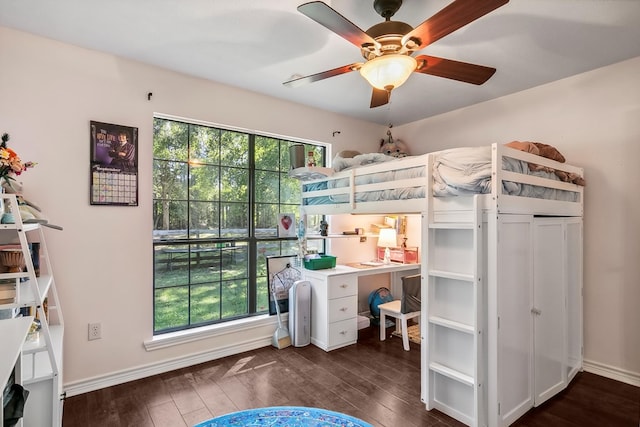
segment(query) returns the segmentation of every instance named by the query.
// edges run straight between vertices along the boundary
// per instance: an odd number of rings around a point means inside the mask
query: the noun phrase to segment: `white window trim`
[[[156,350],[211,338],[223,336],[229,334],[236,334],[251,330],[267,326],[278,325],[277,316],[273,316],[265,314],[240,319],[217,324],[204,326],[199,328],[193,328],[154,336],[151,340],[144,341],[144,346],[147,351],[152,351]],[[283,322],[288,321],[288,313],[283,313],[282,318]]]

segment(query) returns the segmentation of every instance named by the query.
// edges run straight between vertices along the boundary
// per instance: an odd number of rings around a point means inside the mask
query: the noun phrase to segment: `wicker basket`
[[[7,271],[13,273],[22,271],[25,265],[24,256],[22,250],[16,249],[5,249],[0,251],[0,261]]]

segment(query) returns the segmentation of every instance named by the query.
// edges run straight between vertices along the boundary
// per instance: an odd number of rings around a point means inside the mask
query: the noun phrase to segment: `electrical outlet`
[[[89,323],[88,326],[88,340],[94,340],[101,339],[101,323]]]

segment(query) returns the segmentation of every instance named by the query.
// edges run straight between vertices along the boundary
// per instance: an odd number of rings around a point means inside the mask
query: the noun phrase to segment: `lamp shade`
[[[373,59],[363,64],[360,70],[361,75],[375,88],[385,90],[390,90],[398,87],[403,84],[417,67],[417,63],[416,59],[408,55],[394,54],[388,54]]]
[[[396,234],[396,230],[391,228],[384,228],[379,231],[378,247],[384,247],[386,248],[390,247],[394,247],[397,245]]]

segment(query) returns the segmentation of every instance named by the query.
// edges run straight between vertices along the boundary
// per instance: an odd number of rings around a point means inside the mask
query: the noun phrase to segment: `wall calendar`
[[[105,205],[138,206],[138,128],[91,121],[90,126],[91,146],[90,205]]]

